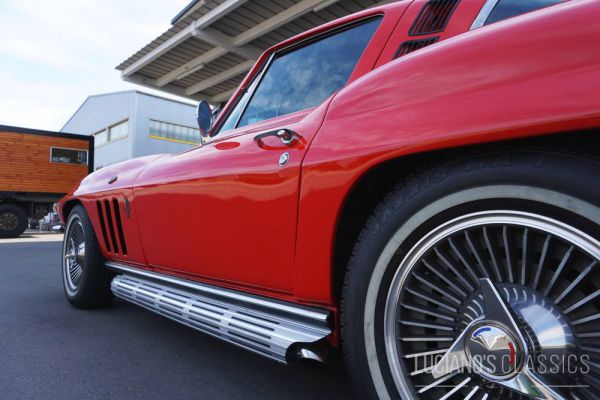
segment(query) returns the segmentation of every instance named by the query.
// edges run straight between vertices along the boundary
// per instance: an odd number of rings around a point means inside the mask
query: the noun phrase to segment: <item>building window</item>
[[[98,147],[108,142],[108,134],[107,129],[105,129],[101,131],[94,134],[95,139],[94,144],[95,142],[95,147]]]
[[[110,142],[126,137],[128,134],[128,120],[126,120],[121,122],[104,129],[94,134],[95,140],[95,146],[96,148]]]
[[[127,120],[112,126],[110,127],[109,128],[109,141],[111,141],[119,139],[127,136],[128,134],[128,120]]]
[[[200,134],[199,129],[155,120],[150,120],[150,124],[149,135],[151,138],[169,140],[183,143],[194,144],[200,143]]]
[[[50,160],[54,163],[61,163],[74,164],[87,165],[88,161],[88,154],[87,150],[70,149],[64,148],[51,147],[51,156]]]

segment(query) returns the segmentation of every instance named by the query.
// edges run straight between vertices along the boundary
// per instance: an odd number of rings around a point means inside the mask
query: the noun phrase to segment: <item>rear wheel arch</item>
[[[348,263],[352,255],[353,248],[369,218],[377,206],[393,188],[393,187],[407,178],[410,174],[424,165],[431,156],[428,152],[388,160],[372,167],[359,177],[346,196],[337,219],[334,243],[332,281],[333,299],[339,300]]]
[[[332,277],[332,291],[334,300],[339,303],[346,272],[353,250],[362,230],[378,205],[398,184],[415,176],[430,174],[443,165],[463,159],[486,155],[499,157],[495,162],[504,162],[501,156],[526,151],[532,151],[541,153],[556,153],[600,160],[600,130],[590,130],[586,131],[562,133],[529,138],[487,143],[463,147],[447,148],[420,153],[416,153],[387,160],[370,168],[359,177],[346,196],[337,219],[333,244]],[[600,171],[596,172],[600,181]],[[432,175],[431,179],[437,179]]]

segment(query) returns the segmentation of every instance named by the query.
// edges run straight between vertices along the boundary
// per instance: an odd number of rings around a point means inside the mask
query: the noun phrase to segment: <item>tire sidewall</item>
[[[342,336],[349,369],[360,398],[399,398],[408,399],[416,397],[409,387],[398,394],[388,361],[383,338],[383,310],[391,282],[396,273],[403,257],[423,234],[444,222],[443,212],[469,204],[476,208],[477,203],[502,199],[538,204],[581,216],[583,225],[587,221],[600,227],[600,210],[592,201],[600,197],[600,185],[590,184],[598,181],[599,163],[573,157],[547,153],[523,152],[484,155],[456,161],[419,175],[398,187],[380,206],[361,235],[347,274],[342,307]],[[357,385],[357,377],[363,378]]]
[[[92,227],[86,212],[82,206],[76,206],[70,214],[66,226],[63,243],[62,252],[62,279],[64,292],[69,301],[78,301],[82,296],[86,289],[86,285],[88,281],[88,277],[91,259],[91,254],[95,249],[92,247],[96,244],[91,236]],[[65,256],[70,232],[72,225],[78,221],[82,223],[83,228],[85,247],[86,245],[85,263],[82,271],[82,275],[78,286],[73,292],[68,286],[66,274],[67,276]]]

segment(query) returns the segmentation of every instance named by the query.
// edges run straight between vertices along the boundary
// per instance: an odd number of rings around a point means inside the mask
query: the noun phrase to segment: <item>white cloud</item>
[[[171,18],[187,4],[189,0],[131,0],[127,1],[109,0],[60,0],[46,1],[0,0],[0,88],[0,123],[58,131],[88,95],[135,88],[136,86],[122,81],[114,67],[170,27]]]

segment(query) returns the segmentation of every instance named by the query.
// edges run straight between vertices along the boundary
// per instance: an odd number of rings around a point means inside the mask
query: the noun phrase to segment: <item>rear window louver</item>
[[[454,10],[460,1],[461,0],[429,0],[420,11],[417,17],[413,23],[409,31],[410,36],[424,35],[443,31],[446,27]]]
[[[396,52],[394,59],[405,55],[430,45],[438,41],[439,37],[430,38],[417,40],[406,41],[401,44]]]
[[[127,253],[127,248],[123,230],[119,204],[118,199],[115,198],[111,199],[97,200],[97,207],[103,240],[107,252],[112,253],[126,255]]]

